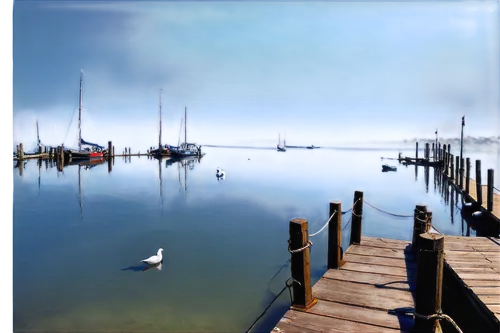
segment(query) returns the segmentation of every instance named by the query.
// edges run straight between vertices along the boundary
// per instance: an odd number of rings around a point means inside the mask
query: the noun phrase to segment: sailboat
[[[159,142],[158,149],[153,150],[150,152],[154,157],[159,158],[163,157],[164,156],[170,156],[170,151],[167,144],[164,148],[161,141],[162,141],[162,100],[161,98],[162,90],[160,90],[159,105]]]
[[[280,135],[279,133],[279,141],[277,147],[277,151],[281,152],[285,152],[286,150],[285,146],[281,144]]]
[[[83,99],[82,90],[83,74],[83,70],[81,70],[80,75],[79,98],[79,108],[78,131],[78,149],[69,149],[65,150],[64,154],[66,160],[77,159],[81,159],[100,158],[104,157],[104,147],[94,143],[88,142],[82,139],[81,130],[82,109]],[[90,148],[88,147],[82,149],[82,145],[90,146]]]
[[[198,146],[194,143],[187,143],[187,108],[185,108],[184,124],[185,134],[184,142],[177,147],[170,147],[170,155],[174,158],[182,158],[196,156],[201,157],[205,154],[201,152],[201,146]]]

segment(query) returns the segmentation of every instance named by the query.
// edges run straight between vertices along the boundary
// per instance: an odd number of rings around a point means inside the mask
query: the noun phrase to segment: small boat
[[[282,146],[280,138],[280,133],[279,135],[279,141],[277,147],[277,151],[281,152],[285,152],[286,150],[284,143]]]
[[[310,146],[305,147],[308,149],[313,149],[318,148],[313,145]]]
[[[386,164],[387,165],[382,165],[382,171],[384,172],[393,171],[397,171],[397,167],[395,166],[390,166]]]
[[[169,146],[170,154],[171,158],[182,158],[196,156],[201,157],[205,154],[201,152],[201,146],[197,145],[194,143],[187,143],[187,108],[185,108],[184,126],[185,132],[185,142],[176,147],[173,146]]]

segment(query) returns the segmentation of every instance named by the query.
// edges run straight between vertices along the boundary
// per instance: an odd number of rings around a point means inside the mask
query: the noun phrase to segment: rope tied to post
[[[293,254],[293,253],[297,253],[302,251],[312,246],[313,244],[313,242],[309,240],[308,239],[308,243],[304,246],[298,249],[292,250],[290,248],[290,240],[288,240],[288,251]]]
[[[407,218],[414,217],[414,215],[405,215],[392,213],[374,206],[374,205],[371,204],[364,199],[362,200],[369,206],[377,210],[386,214],[394,216],[399,217]]]
[[[420,318],[426,320],[436,319],[436,318],[440,320],[444,319],[452,324],[457,331],[457,332],[462,333],[464,333],[451,317],[447,315],[442,313],[442,310],[439,310],[438,313],[429,315],[422,315],[417,313],[413,311],[405,311],[400,309],[396,309],[394,310],[390,310],[387,312],[392,314],[399,313],[400,313],[404,315],[411,315],[416,318]]]

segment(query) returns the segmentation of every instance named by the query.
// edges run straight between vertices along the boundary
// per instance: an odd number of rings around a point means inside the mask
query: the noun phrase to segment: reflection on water
[[[14,164],[13,248],[14,252],[14,331],[127,331],[136,332],[153,331],[242,332],[248,328],[282,289],[290,276],[287,246],[289,221],[297,216],[307,218],[311,232],[319,230],[328,218],[329,202],[340,200],[345,211],[352,205],[354,190],[363,190],[366,201],[388,212],[405,215],[412,214],[416,204],[425,203],[433,214],[433,224],[446,235],[483,235],[481,220],[472,220],[470,212],[465,212],[460,195],[431,168],[398,165],[397,172],[380,172],[383,162],[380,157],[398,157],[398,149],[290,149],[285,153],[262,149],[209,148],[201,159],[151,159],[133,156],[89,163],[69,163],[61,171],[54,162],[31,160]],[[392,216],[365,205],[363,224],[363,235],[411,240],[414,219]],[[285,291],[254,327],[254,331],[270,331],[291,303]],[[314,283],[326,269],[326,232],[316,235],[311,254],[311,270]],[[148,267],[136,262],[153,248],[164,248],[163,264],[157,267]],[[223,181],[214,175],[219,165],[231,176]],[[342,216],[342,225],[347,227],[350,213]],[[488,169],[488,155],[478,155]],[[344,241],[350,238],[346,227],[343,236]]]

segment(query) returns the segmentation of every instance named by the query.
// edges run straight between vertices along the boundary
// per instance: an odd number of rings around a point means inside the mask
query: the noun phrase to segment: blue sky
[[[338,145],[345,143],[409,139],[416,137],[433,137],[437,127],[442,137],[456,137],[460,135],[461,116],[466,115],[465,135],[480,136],[499,136],[499,6],[497,2],[207,2],[16,1],[13,7],[13,144],[24,142],[28,148],[36,143],[35,121],[38,117],[42,142],[49,145],[76,146],[79,70],[84,69],[83,135],[86,140],[103,144],[111,139],[119,151],[126,147],[143,151],[158,143],[158,89],[163,89],[163,142],[177,145],[184,108],[188,109],[188,140],[203,144],[258,145],[275,146],[280,132],[290,144]]]

